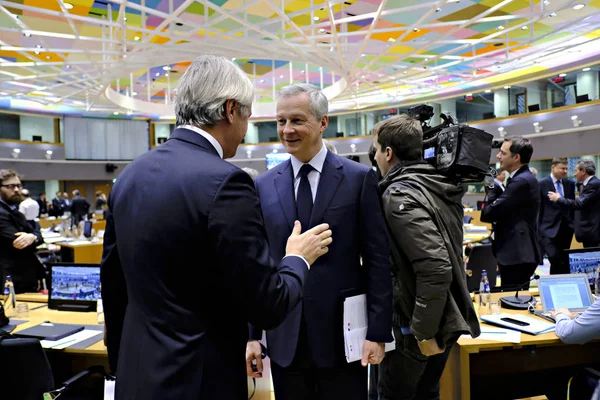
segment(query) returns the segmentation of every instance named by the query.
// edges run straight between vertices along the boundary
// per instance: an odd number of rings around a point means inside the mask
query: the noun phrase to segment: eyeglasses
[[[0,186],[5,187],[10,190],[21,189],[23,188],[22,184],[10,184],[6,185],[0,185]]]

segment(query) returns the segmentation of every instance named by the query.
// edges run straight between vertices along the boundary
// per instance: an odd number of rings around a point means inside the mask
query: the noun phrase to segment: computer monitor
[[[556,108],[563,107],[565,105],[564,102],[554,102],[556,103],[552,103],[552,108]]]
[[[528,111],[531,112],[539,111],[540,110],[540,106],[539,104],[535,104],[533,105],[529,105],[528,107]]]
[[[76,311],[96,311],[96,307],[100,292],[100,264],[71,263],[49,263],[47,266],[49,270],[49,274],[48,309]]]
[[[559,275],[553,275],[541,276],[538,283],[539,290],[544,312],[546,312],[560,308],[567,308],[572,312],[584,312],[593,302],[593,300],[587,278],[586,274],[561,274]]]
[[[286,153],[268,153],[265,155],[267,171],[273,168],[282,162],[286,161],[290,158],[290,154]]]
[[[589,96],[588,94],[586,94],[582,95],[576,96],[576,103],[579,103],[586,102],[590,101]]]
[[[495,116],[494,112],[487,112],[483,114],[483,119],[491,119],[495,118]]]
[[[33,135],[32,137],[32,141],[37,142],[42,142],[42,136],[38,135]]]
[[[595,285],[595,271],[600,265],[600,247],[592,247],[594,248],[575,249],[567,251],[569,260],[570,274],[586,274],[588,278],[590,287]]]

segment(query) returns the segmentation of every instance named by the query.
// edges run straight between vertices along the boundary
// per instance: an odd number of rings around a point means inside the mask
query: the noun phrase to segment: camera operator
[[[423,132],[419,121],[407,115],[401,115],[379,122],[373,129],[375,153],[375,159],[384,178],[380,183],[380,189],[383,193],[383,209],[391,237],[394,296],[393,328],[396,342],[396,350],[388,353],[379,368],[379,400],[439,398],[439,382],[452,346],[461,334],[469,334],[474,337],[480,334],[479,323],[466,284],[466,278],[462,260],[463,218],[462,198],[464,191],[461,185],[438,173],[433,166],[423,161]]]

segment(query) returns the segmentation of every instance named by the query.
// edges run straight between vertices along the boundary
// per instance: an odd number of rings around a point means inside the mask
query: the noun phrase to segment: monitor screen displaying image
[[[269,170],[273,168],[279,164],[289,159],[290,158],[290,154],[286,153],[267,153],[265,157],[266,159],[266,164],[267,170]]]
[[[570,274],[586,274],[592,287],[595,283],[595,271],[600,265],[600,248],[589,248],[587,249],[583,249],[571,250],[568,252],[569,258]]]
[[[72,265],[66,266],[54,265],[51,269],[51,285],[50,300],[94,301],[98,300],[99,296],[100,280],[100,266],[82,266]]]

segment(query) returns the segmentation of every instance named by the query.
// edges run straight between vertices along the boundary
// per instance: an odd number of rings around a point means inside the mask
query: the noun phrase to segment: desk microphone
[[[536,280],[541,277],[535,273],[532,278],[518,286],[515,296],[508,296],[500,298],[501,307],[508,309],[523,310],[527,310],[530,303],[534,303],[535,301],[534,297],[530,295],[524,296],[519,296],[519,291],[529,284],[532,280]]]

